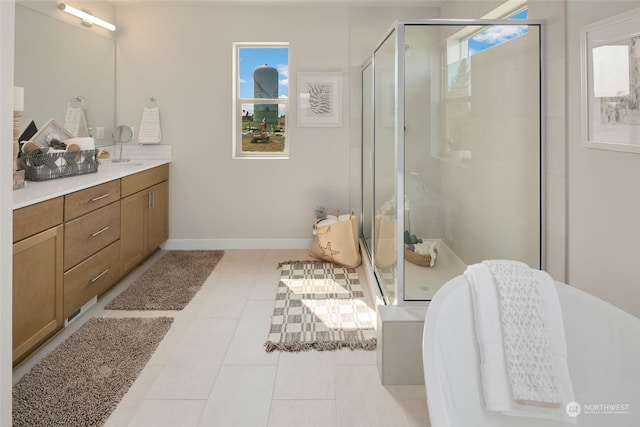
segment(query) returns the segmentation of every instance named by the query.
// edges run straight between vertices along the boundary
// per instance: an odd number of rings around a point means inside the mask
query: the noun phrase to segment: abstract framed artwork
[[[297,124],[301,127],[340,127],[342,124],[342,90],[341,86],[342,72],[297,72],[298,97]]]
[[[590,148],[640,153],[640,9],[635,9],[586,26],[581,31],[582,93],[582,137],[583,145]]]

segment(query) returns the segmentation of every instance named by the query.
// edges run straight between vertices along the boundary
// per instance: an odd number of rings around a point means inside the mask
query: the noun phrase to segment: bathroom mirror
[[[113,133],[113,139],[116,144],[116,148],[119,144],[120,148],[120,154],[118,159],[115,159],[111,162],[127,162],[130,160],[122,158],[122,150],[123,152],[122,144],[130,142],[133,137],[133,130],[130,126],[124,125],[120,125],[115,127]]]
[[[126,143],[132,140],[133,134],[133,129],[129,126],[121,125],[114,128],[113,135],[114,142],[119,143]]]
[[[15,5],[15,34],[14,85],[24,87],[24,112],[20,124],[21,133],[32,119],[40,130],[51,118],[64,125],[68,103],[80,95],[84,101],[84,112],[96,144],[100,146],[113,144],[112,136],[115,119],[115,42],[110,35],[103,35],[99,28],[86,28],[56,19],[55,15],[62,12],[57,9],[57,3],[34,1]]]

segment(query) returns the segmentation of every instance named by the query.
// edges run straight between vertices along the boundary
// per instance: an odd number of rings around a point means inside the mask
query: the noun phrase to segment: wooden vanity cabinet
[[[163,165],[137,174],[122,178],[121,191],[121,270],[123,274],[129,272],[151,253],[158,249],[159,245],[168,238],[168,165]]]
[[[168,237],[168,164],[160,166],[22,208],[13,210],[13,364],[17,364],[62,328],[65,319],[73,318],[88,301],[105,293],[125,275],[157,249]]]
[[[43,342],[61,328],[64,322],[63,307],[63,197],[59,197],[14,211],[13,278],[13,305],[12,332],[13,350],[12,359],[15,364],[35,347]]]

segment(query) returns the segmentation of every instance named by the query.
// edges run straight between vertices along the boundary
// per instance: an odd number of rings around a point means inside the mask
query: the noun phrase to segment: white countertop
[[[13,209],[17,209],[54,198],[110,181],[117,179],[171,162],[171,160],[151,160],[143,159],[120,163],[112,163],[111,160],[101,160],[97,172],[81,175],[38,182],[30,181],[25,181],[25,187],[13,191]]]

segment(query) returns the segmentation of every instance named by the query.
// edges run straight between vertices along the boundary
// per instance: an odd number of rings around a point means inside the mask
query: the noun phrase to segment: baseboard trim
[[[307,249],[311,248],[312,239],[169,239],[161,245],[161,249],[172,250],[202,250],[225,249]]]

